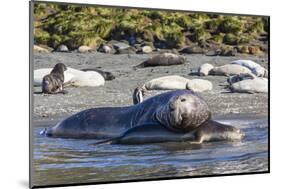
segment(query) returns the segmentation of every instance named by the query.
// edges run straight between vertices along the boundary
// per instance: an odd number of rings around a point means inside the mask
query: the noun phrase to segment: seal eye
[[[185,99],[181,99],[181,102],[185,102],[187,100]]]

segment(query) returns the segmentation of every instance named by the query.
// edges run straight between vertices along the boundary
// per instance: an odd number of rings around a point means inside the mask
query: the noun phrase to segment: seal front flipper
[[[241,130],[235,127],[217,122],[212,120],[209,120],[201,125],[195,132],[194,134],[195,136],[195,141],[192,141],[191,144],[200,144],[205,141],[223,141],[221,140],[232,141],[240,140],[246,135]]]

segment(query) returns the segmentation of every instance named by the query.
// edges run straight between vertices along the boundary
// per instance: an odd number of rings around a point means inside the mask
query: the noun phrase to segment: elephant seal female
[[[43,77],[42,84],[42,92],[46,94],[53,94],[60,93],[64,93],[63,87],[64,79],[64,71],[68,70],[67,69],[67,68],[63,63],[59,63],[55,65],[50,74],[48,74]]]
[[[231,76],[231,75],[246,74],[251,73],[251,70],[246,67],[240,65],[234,64],[227,64],[222,66],[216,67],[215,67],[209,71],[209,74],[212,75]]]
[[[83,111],[71,116],[60,122],[55,126],[46,130],[44,133],[48,136],[53,137],[76,138],[87,138],[104,139],[108,138],[106,142],[113,141],[117,138],[128,137],[123,143],[131,143],[129,144],[173,141],[193,140],[195,142],[202,142],[205,140],[232,140],[236,138],[241,139],[243,134],[240,130],[230,126],[225,126],[216,122],[211,120],[211,114],[207,104],[203,99],[194,93],[188,90],[176,90],[158,95],[148,99],[139,104],[126,107],[116,107],[94,108]],[[197,136],[201,135],[199,141]]]
[[[253,79],[247,79],[236,82],[231,84],[229,87],[232,92],[245,93],[268,93],[268,79],[264,78],[257,77]]]
[[[185,60],[186,59],[182,56],[171,53],[161,53],[163,54],[159,54],[152,57],[147,60],[136,66],[138,68],[148,67],[161,66],[166,66],[177,65],[184,64]]]
[[[201,76],[205,76],[209,75],[210,69],[211,71],[214,67],[214,66],[208,63],[204,63],[206,64],[201,65],[198,70],[198,75]]]
[[[176,75],[172,75],[168,76],[165,76],[157,78],[151,79],[153,80],[148,81],[143,85],[141,87],[137,87],[134,91],[133,96],[133,100],[134,104],[136,104],[142,102],[143,98],[142,97],[146,91],[151,90],[175,90],[186,89],[191,90],[195,92],[202,92],[210,90],[212,90],[212,84],[210,81],[201,79],[192,79],[192,80]]]
[[[253,74],[254,74],[259,77],[264,77],[268,78],[268,70],[263,67],[259,64],[251,60],[236,60],[229,63],[231,64],[240,65],[245,67],[251,70]]]
[[[110,72],[104,71],[99,69],[93,68],[83,68],[85,69],[80,69],[80,70],[85,72],[89,71],[93,71],[98,73],[102,75],[106,81],[114,80],[115,78],[115,76]]]
[[[146,90],[173,90],[182,89],[186,89],[186,85],[190,80],[186,78],[179,76],[175,75],[171,75],[169,76],[165,76],[153,79],[147,82],[143,85],[143,89]]]
[[[92,87],[101,86],[105,84],[105,80],[104,76],[96,71],[83,71],[75,69],[68,67],[66,71],[64,73],[64,85],[69,85],[77,87],[81,87],[86,86]],[[42,68],[44,69],[39,69],[34,71],[34,86],[40,86],[42,82],[43,76],[47,75],[46,74],[50,73],[51,69],[52,68]]]

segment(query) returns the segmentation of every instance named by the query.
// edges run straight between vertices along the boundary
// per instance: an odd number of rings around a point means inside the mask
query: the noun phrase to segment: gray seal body
[[[211,121],[211,114],[207,104],[202,98],[191,91],[187,90],[177,90],[164,93],[150,98],[138,104],[125,107],[114,107],[94,108],[82,111],[69,117],[57,124],[57,125],[46,130],[45,135],[52,137],[73,138],[88,139],[86,138],[99,139],[107,139],[101,142],[125,143],[136,144],[158,142],[175,141],[192,140],[201,142],[205,140],[199,140],[195,133],[201,133],[197,130],[202,127],[202,129],[207,131],[209,130],[201,126],[208,124],[208,128],[216,125],[216,122]],[[216,132],[216,129],[208,129],[212,132]],[[206,135],[206,133],[202,132],[201,136]],[[208,141],[212,139],[209,135]],[[223,139],[229,139],[224,137]]]

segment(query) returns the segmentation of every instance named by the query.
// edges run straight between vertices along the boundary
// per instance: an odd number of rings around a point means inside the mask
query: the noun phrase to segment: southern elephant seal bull
[[[187,90],[178,90],[167,92],[150,98],[139,104],[125,107],[114,107],[94,108],[82,111],[63,120],[55,126],[45,130],[43,133],[51,137],[76,138],[80,138],[107,139],[101,142],[114,143],[139,144],[146,143],[175,141],[191,141],[197,143],[202,143],[203,141],[222,140],[235,140],[243,138],[243,132],[232,126],[227,126],[211,120],[211,113],[206,103],[202,98],[191,91]]]

